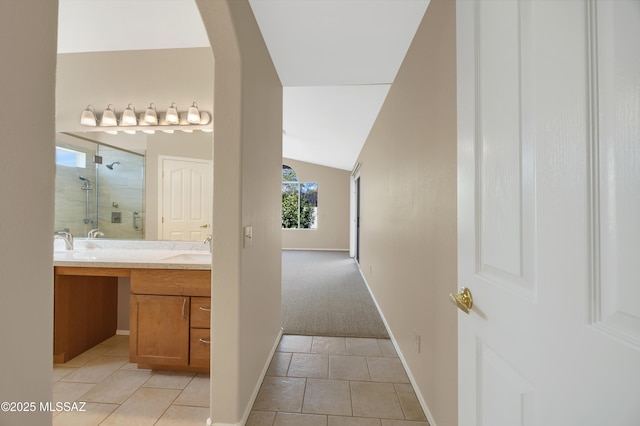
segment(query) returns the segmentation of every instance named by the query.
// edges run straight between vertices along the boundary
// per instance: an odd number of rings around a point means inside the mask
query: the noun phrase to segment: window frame
[[[303,182],[299,181],[297,173],[292,167],[286,164],[282,164],[282,192],[283,196],[282,209],[282,230],[317,230],[318,226],[317,214],[318,208],[318,182]],[[293,192],[294,190],[297,194],[297,219],[295,227],[289,227],[285,226],[284,214],[285,210],[284,201],[285,187],[296,188],[292,191],[288,189],[286,192]],[[303,208],[302,204],[304,193],[303,187],[306,187],[311,185],[315,194],[315,203],[311,203],[313,209],[312,214],[312,221],[309,227],[300,227],[302,216]],[[289,170],[288,175],[292,180],[285,180],[285,171]]]

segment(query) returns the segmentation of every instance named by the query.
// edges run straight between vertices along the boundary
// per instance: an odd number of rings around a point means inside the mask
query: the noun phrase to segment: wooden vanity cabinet
[[[128,271],[105,268],[63,267],[55,266],[54,271],[54,304],[53,359],[55,363],[64,363],[94,346],[116,334],[117,322],[117,300],[118,276],[128,275]]]
[[[195,367],[209,367],[210,357],[210,349],[211,345],[210,340],[211,299],[202,297],[191,297],[190,349],[189,364]]]
[[[168,270],[139,269],[132,270],[131,279],[130,333],[130,361],[143,368],[168,369],[199,371],[209,371],[210,347],[210,271],[194,270]]]

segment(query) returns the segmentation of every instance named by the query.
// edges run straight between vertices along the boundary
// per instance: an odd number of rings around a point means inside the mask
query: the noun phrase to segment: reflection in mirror
[[[125,239],[144,239],[144,177],[145,159],[143,155],[69,135],[59,134],[56,140],[56,160],[55,231],[66,231],[77,237],[95,237]]]
[[[103,132],[87,133],[59,133],[56,137],[56,172],[55,231],[69,230],[75,238],[89,237],[89,232],[98,229],[93,237],[115,239],[176,240],[203,240],[211,231],[212,133],[202,132],[187,133],[183,132],[146,134],[140,132],[136,135],[122,134],[110,135]],[[174,227],[180,223],[186,228],[178,232]],[[165,229],[166,225],[171,225],[172,229]],[[98,162],[93,162],[97,154]]]

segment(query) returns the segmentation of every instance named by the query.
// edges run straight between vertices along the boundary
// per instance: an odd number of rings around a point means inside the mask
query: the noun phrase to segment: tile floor
[[[253,407],[246,426],[285,426],[289,425],[314,426],[428,426],[428,423],[395,349],[389,339],[375,339],[332,337],[290,336],[284,335],[279,345]]]
[[[390,340],[333,337],[283,336],[257,397],[246,426],[429,426],[406,374]],[[54,402],[86,401],[85,412],[54,412],[53,425],[68,426],[121,425],[204,426],[209,415],[209,378],[207,374],[184,373],[137,369],[136,365],[128,362],[129,336],[114,336],[66,363],[54,365],[53,392]]]
[[[64,364],[54,364],[53,375],[53,402],[86,402],[85,412],[54,412],[53,426],[137,425],[180,426],[204,426],[209,415],[209,374],[184,373],[137,369],[137,365],[128,363],[129,349],[129,336],[114,336]]]

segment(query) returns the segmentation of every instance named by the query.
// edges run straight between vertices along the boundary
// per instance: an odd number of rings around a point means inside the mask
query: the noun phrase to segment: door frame
[[[356,260],[359,264],[360,250],[360,213],[361,181],[360,170],[363,163],[359,162],[354,166],[351,174],[350,185],[350,251],[350,256]]]

